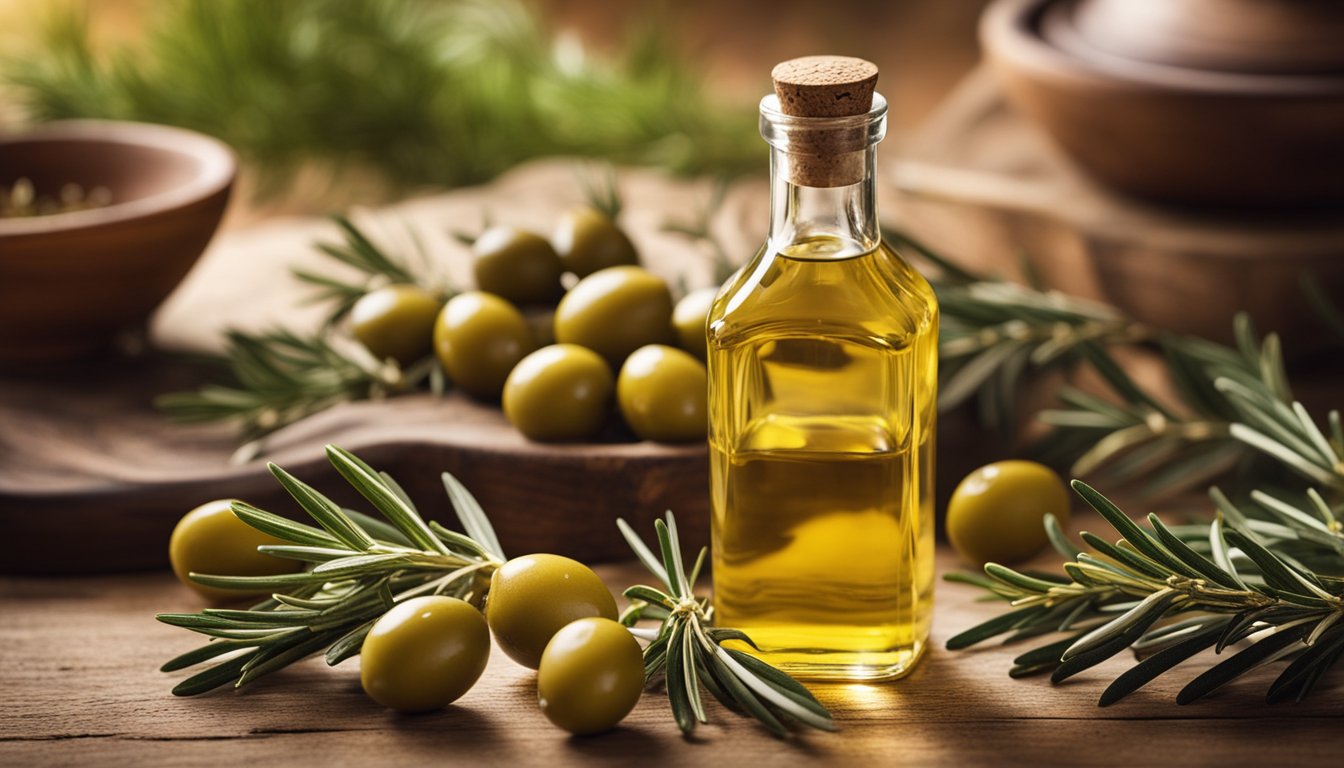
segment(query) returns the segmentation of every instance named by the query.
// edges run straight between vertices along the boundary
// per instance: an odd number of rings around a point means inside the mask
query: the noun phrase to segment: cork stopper
[[[808,56],[783,62],[773,67],[772,77],[780,111],[787,116],[802,118],[841,118],[867,115],[872,108],[878,68],[864,59],[839,56]],[[816,187],[844,186],[860,182],[866,173],[864,153],[868,145],[866,127],[842,121],[839,125],[796,128],[789,131],[787,176],[795,185]]]
[[[878,68],[870,62],[858,58],[838,56],[809,56],[778,63],[771,72],[775,91],[779,99],[781,110],[786,114],[799,117],[840,117],[866,114],[871,108],[873,95],[878,77]]]

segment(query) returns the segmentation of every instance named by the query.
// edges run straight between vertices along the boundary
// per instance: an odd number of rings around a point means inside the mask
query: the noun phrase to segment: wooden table
[[[626,765],[641,761],[654,765],[788,765],[805,761],[871,765],[1063,765],[1248,764],[1337,765],[1344,714],[1344,683],[1325,684],[1304,704],[1267,707],[1261,697],[1276,669],[1260,670],[1201,703],[1180,708],[1172,702],[1178,688],[1206,665],[1193,663],[1109,709],[1094,706],[1100,689],[1127,664],[1120,658],[1055,688],[1043,679],[1012,680],[1005,674],[1015,651],[996,647],[956,654],[942,649],[945,638],[1000,610],[975,601],[974,589],[940,582],[931,652],[911,677],[888,685],[819,685],[814,688],[842,725],[839,734],[808,733],[783,741],[715,706],[693,742],[680,738],[662,692],[649,692],[619,729],[601,736],[575,739],[550,726],[536,707],[532,673],[496,652],[480,683],[454,707],[424,716],[403,716],[383,709],[361,694],[355,659],[333,670],[314,658],[262,680],[243,692],[224,690],[193,699],[173,698],[168,689],[186,673],[160,674],[156,666],[198,642],[188,632],[154,622],[155,612],[197,610],[199,603],[167,573],[72,579],[0,578],[0,766],[97,765],[101,766],[338,765]],[[614,589],[643,578],[634,565],[616,565],[600,571]],[[941,573],[958,567],[951,552],[939,552]]]

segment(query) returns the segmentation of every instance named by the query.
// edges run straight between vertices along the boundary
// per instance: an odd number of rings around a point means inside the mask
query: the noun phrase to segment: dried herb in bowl
[[[0,218],[24,218],[72,212],[104,207],[112,203],[111,193],[106,187],[97,186],[87,190],[77,183],[67,183],[61,186],[59,192],[53,196],[39,192],[30,178],[20,177],[7,187],[0,184]]]

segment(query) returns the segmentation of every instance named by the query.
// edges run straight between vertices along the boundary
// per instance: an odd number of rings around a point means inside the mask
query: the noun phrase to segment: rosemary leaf
[[[435,536],[426,523],[382,479],[377,472],[349,452],[329,444],[325,449],[329,460],[340,475],[394,524],[420,548],[449,555],[449,551],[441,540]],[[370,538],[365,550],[374,544]]]
[[[268,463],[267,468],[280,482],[285,489],[322,528],[343,543],[357,551],[366,551],[375,545],[376,541],[356,525],[345,515],[340,507],[319,492],[296,478],[274,463]]]
[[[1225,621],[1209,624],[1200,631],[1176,644],[1162,650],[1144,660],[1116,678],[1103,692],[1098,702],[1099,706],[1108,706],[1127,696],[1181,663],[1214,645],[1223,628]]]
[[[1291,696],[1300,702],[1310,691],[1321,675],[1332,666],[1344,650],[1344,632],[1337,632],[1323,641],[1308,639],[1307,644],[1312,646],[1295,659],[1283,671],[1270,687],[1266,695],[1266,702],[1272,704]]]
[[[242,668],[259,652],[254,651],[232,659],[228,660],[184,680],[171,689],[174,696],[192,696],[201,694],[235,681],[241,673]]]
[[[481,506],[474,497],[459,480],[446,471],[441,477],[449,498],[468,536],[481,544],[489,554],[502,561],[505,557],[500,543]]]
[[[1275,633],[1216,665],[1195,678],[1178,693],[1176,703],[1184,705],[1196,701],[1250,670],[1264,663],[1274,656],[1298,644],[1308,629],[1304,626],[1295,626]]]

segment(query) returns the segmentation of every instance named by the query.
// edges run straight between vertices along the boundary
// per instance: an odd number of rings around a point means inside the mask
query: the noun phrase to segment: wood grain
[[[662,693],[650,692],[617,731],[596,738],[571,738],[548,725],[535,706],[532,674],[496,652],[481,682],[455,706],[424,716],[400,716],[379,708],[359,691],[356,660],[332,670],[313,658],[239,692],[226,690],[191,699],[175,699],[167,691],[185,673],[159,674],[157,665],[198,642],[190,633],[153,622],[154,612],[196,610],[195,599],[166,573],[89,579],[0,578],[0,765],[215,766],[224,764],[319,765],[419,764],[478,765],[627,765],[636,760],[662,765],[792,763],[948,765],[1245,765],[1250,764],[1337,765],[1339,728],[1344,724],[1344,685],[1329,681],[1304,704],[1267,707],[1261,697],[1277,669],[1259,670],[1202,703],[1179,708],[1172,702],[1178,688],[1209,664],[1195,661],[1109,709],[1094,706],[1102,687],[1130,662],[1116,658],[1060,687],[1041,679],[1011,681],[1005,674],[1017,650],[995,647],[952,654],[941,648],[946,638],[1000,610],[974,601],[976,592],[960,585],[939,583],[932,650],[910,677],[891,684],[815,686],[843,726],[839,734],[808,733],[785,742],[714,707],[712,724],[689,743],[679,738]],[[634,565],[612,565],[599,570],[615,590],[643,577]],[[939,555],[940,573],[957,566],[950,551]]]

